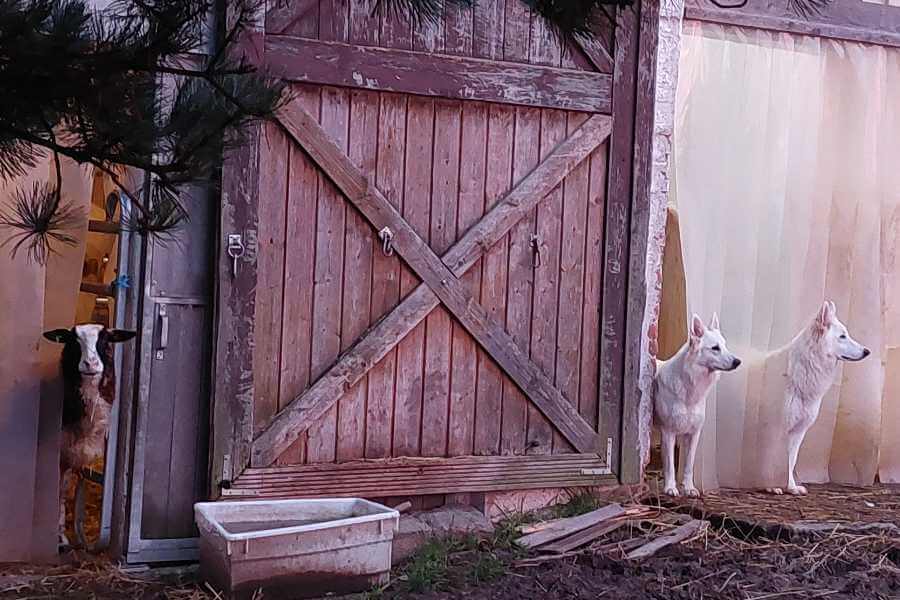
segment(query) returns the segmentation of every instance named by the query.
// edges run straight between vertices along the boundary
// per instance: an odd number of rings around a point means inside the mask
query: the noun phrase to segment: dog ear
[[[705,334],[706,329],[702,321],[698,315],[694,314],[692,316],[690,335],[692,341],[700,338]]]
[[[816,325],[820,330],[824,330],[832,324],[835,314],[834,305],[829,301],[824,301],[822,306],[816,317]]]
[[[719,320],[717,312],[713,312],[712,318],[709,325],[709,329],[717,331],[720,329]]]

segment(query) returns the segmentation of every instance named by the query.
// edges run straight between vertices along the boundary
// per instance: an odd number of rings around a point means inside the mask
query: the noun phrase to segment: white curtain
[[[708,400],[707,419],[695,474],[703,488],[757,486],[760,446],[765,445],[761,423],[769,399],[779,393],[778,373],[755,365],[762,354],[783,346],[810,321],[824,299],[834,300],[840,317],[855,338],[872,349],[873,355],[863,362],[843,365],[801,450],[798,469],[800,481],[863,484],[900,481],[900,153],[900,51],[881,47],[687,21],[684,26],[677,105],[673,198],[680,217],[688,308],[706,318],[718,310],[729,345],[749,366],[723,376]]]

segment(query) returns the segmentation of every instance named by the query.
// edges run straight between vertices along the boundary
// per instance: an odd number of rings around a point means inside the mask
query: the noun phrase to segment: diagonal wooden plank
[[[335,364],[307,390],[288,404],[253,443],[252,462],[255,467],[269,465],[346,391],[359,380],[439,304],[439,300],[426,284],[422,284],[352,347],[338,358]],[[596,115],[589,119],[522,180],[480,221],[470,229],[443,257],[443,261],[456,276],[462,276],[483,253],[503,237],[515,223],[531,210],[598,146],[608,138],[611,130],[611,120],[608,116]],[[289,105],[282,120],[286,127],[305,123],[318,127],[309,115],[295,110]],[[365,178],[354,174],[355,169],[346,169],[346,165],[337,164],[347,175],[348,189],[366,190]]]

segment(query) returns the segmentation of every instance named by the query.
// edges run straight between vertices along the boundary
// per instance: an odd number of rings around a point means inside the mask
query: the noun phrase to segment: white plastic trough
[[[227,597],[237,599],[250,598],[261,588],[265,598],[306,598],[323,596],[329,593],[350,593],[363,591],[388,583],[393,537],[398,525],[399,513],[377,503],[353,498],[339,499],[283,500],[199,503],[195,505],[195,516],[200,532],[200,565],[203,578]]]

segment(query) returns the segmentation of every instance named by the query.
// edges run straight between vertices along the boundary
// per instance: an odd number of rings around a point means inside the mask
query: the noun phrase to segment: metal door
[[[211,352],[212,278],[211,263],[212,205],[206,192],[193,188],[184,203],[189,211],[189,218],[171,240],[149,239],[144,243],[142,293],[137,371],[133,455],[127,549],[127,562],[155,562],[193,560],[197,555],[197,533],[193,519],[193,504],[207,497],[208,459],[209,357]]]

